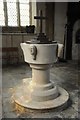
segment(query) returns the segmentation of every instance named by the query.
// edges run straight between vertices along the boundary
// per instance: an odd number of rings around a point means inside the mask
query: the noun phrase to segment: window
[[[26,25],[26,24],[29,25],[29,2],[26,0],[22,1],[24,0],[19,0],[20,4],[20,14],[21,26]]]
[[[8,22],[8,26],[17,26],[17,13],[16,4],[16,0],[7,0],[7,10]]]
[[[0,25],[3,26],[24,26],[29,25],[29,0],[6,0],[6,2],[2,2],[5,0],[0,0]]]

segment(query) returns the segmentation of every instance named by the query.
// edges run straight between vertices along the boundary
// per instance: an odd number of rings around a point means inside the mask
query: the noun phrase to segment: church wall
[[[55,3],[53,2],[54,3],[50,2],[47,2],[46,5],[46,16],[47,16],[45,21],[46,23],[46,32],[47,36],[49,39],[50,40],[54,40],[54,7]]]
[[[55,5],[55,10],[54,23],[54,40],[60,43],[63,43],[64,41],[64,37],[65,25],[67,22],[67,3],[65,2],[56,2]]]

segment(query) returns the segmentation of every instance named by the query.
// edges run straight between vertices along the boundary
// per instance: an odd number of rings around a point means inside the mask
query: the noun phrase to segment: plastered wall
[[[54,40],[55,40],[60,43],[63,43],[64,41],[64,37],[65,25],[67,22],[67,3],[65,2],[56,2],[55,5],[55,10],[54,23]]]
[[[64,41],[64,37],[65,25],[67,22],[67,3],[65,2],[56,2],[55,1],[54,8],[50,13],[46,13],[46,3],[43,2],[39,3],[38,1],[37,6],[37,13],[39,16],[39,11],[42,10],[43,11],[43,15],[46,16],[48,14],[54,15],[53,20],[52,18],[48,20],[51,20],[49,22],[53,24],[54,26],[54,32],[52,36],[51,37],[53,36],[53,39],[56,41],[60,43],[63,43]],[[47,22],[46,24],[44,19],[43,24],[43,32],[46,32],[45,28],[46,30],[46,26]],[[37,22],[37,32],[39,32],[39,22]],[[50,33],[50,30],[49,31]]]

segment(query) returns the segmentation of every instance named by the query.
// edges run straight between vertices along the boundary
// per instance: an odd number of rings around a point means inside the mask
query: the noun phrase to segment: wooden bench
[[[10,64],[12,60],[13,62],[15,58],[16,59],[16,63],[20,62],[19,61],[19,58],[18,47],[3,47],[5,48],[0,48],[0,52],[2,52],[2,63],[4,59],[6,60],[7,64]],[[0,57],[1,59],[1,55]]]

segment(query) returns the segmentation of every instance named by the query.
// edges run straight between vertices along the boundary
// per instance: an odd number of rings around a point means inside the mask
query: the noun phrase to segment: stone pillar
[[[32,81],[39,85],[46,84],[50,83],[49,82],[50,74],[49,69],[49,65],[32,65],[31,63],[30,67],[32,68]]]

